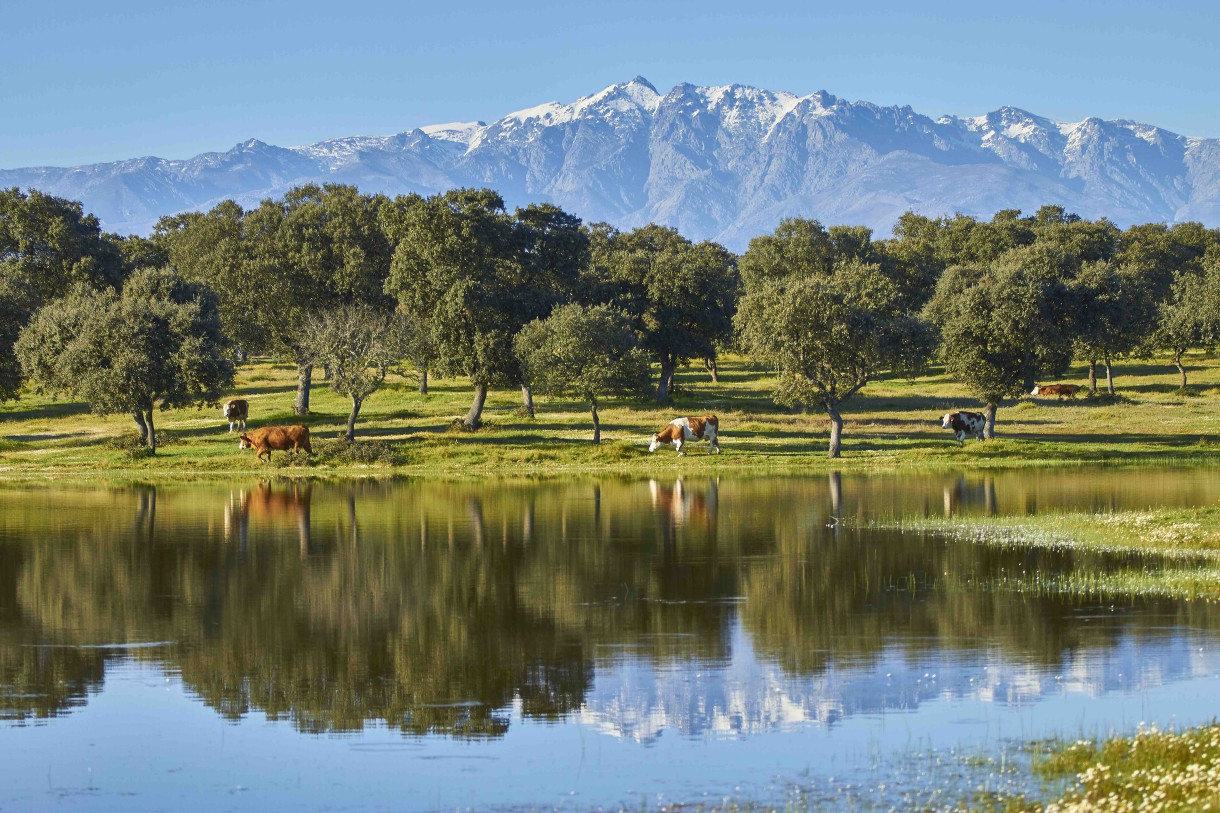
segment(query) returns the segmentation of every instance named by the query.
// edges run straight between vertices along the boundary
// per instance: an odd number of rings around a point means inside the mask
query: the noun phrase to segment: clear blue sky
[[[736,82],[802,94],[824,89],[844,98],[912,106],[921,113],[976,115],[1009,104],[1064,121],[1093,116],[1142,120],[1188,135],[1220,137],[1220,59],[1215,41],[1220,22],[1220,2],[1078,2],[858,2],[671,0],[612,2],[365,1],[132,0],[0,0],[0,167],[77,164],[148,155],[175,159],[226,148],[251,136],[286,147],[344,135],[396,133],[429,123],[494,118],[549,100],[566,102],[641,73],[663,92],[682,80],[704,85]]]

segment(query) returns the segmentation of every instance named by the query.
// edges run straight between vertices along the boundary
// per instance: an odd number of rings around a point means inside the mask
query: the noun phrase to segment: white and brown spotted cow
[[[1046,385],[1037,385],[1031,390],[1030,394],[1035,397],[1048,397],[1055,394],[1060,401],[1065,397],[1073,400],[1080,389],[1080,385],[1068,384],[1048,384]]]
[[[986,418],[983,413],[960,411],[944,415],[942,419],[942,428],[952,429],[960,445],[964,445],[965,437],[972,436],[979,440],[983,440]]]
[[[688,441],[707,439],[709,443],[709,454],[721,452],[718,442],[718,419],[715,413],[701,417],[684,417],[674,419],[652,438],[649,448],[650,453],[666,443],[673,443],[679,455],[684,455],[683,447]]]
[[[223,408],[223,416],[229,420],[229,432],[232,433],[235,427],[244,432],[246,428],[246,422],[248,418],[249,406],[247,401],[243,399],[234,399],[227,402]]]

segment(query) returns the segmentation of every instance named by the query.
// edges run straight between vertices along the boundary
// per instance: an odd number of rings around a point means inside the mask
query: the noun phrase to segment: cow
[[[1030,394],[1035,397],[1056,395],[1061,401],[1065,396],[1073,400],[1080,389],[1080,385],[1068,384],[1051,384],[1047,385],[1037,385],[1031,390]]]
[[[257,457],[261,460],[265,453],[267,462],[271,462],[271,454],[273,450],[290,451],[295,455],[301,448],[308,454],[313,454],[310,442],[308,427],[303,425],[293,425],[291,426],[274,426],[257,429],[249,433],[242,433],[239,440],[239,449],[253,448],[257,450]]]
[[[709,454],[721,452],[718,442],[718,419],[715,413],[701,417],[688,417],[676,418],[652,437],[649,447],[651,453],[664,444],[673,443],[679,455],[684,455],[683,446],[687,441],[707,439],[709,443]]]
[[[945,414],[942,418],[942,428],[953,430],[959,445],[964,445],[965,438],[972,435],[980,441],[984,439],[984,431],[987,419],[983,413],[959,411]]]
[[[222,412],[224,417],[228,419],[229,423],[229,433],[233,432],[235,427],[244,432],[246,428],[246,422],[248,417],[249,409],[248,401],[243,399],[234,399],[227,402],[224,406]]]

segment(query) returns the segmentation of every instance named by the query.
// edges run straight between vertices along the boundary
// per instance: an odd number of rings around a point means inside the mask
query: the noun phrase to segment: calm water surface
[[[1027,739],[1132,730],[1140,722],[1195,724],[1220,715],[1220,607],[1152,600],[1114,605],[1004,589],[1014,574],[1124,565],[1100,554],[1005,549],[864,527],[873,518],[1206,505],[1220,501],[1220,475],[1198,470],[790,478],[437,483],[411,481],[295,484],[283,481],[161,487],[0,489],[0,810],[182,810],[548,808],[646,807],[724,797],[781,798],[796,786],[824,799],[850,791],[884,806],[956,771],[953,755],[991,753]]]

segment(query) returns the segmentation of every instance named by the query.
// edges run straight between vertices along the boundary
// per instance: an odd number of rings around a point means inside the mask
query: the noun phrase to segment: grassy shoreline
[[[274,473],[292,476],[360,476],[381,475],[475,477],[528,475],[698,473],[786,474],[827,472],[1094,466],[1220,466],[1220,361],[1201,356],[1190,359],[1191,394],[1176,390],[1176,370],[1161,360],[1118,368],[1119,397],[1064,401],[1023,398],[1000,407],[996,441],[958,446],[938,420],[945,411],[979,408],[960,386],[937,372],[913,381],[883,378],[871,383],[845,410],[845,441],[841,460],[826,459],[827,420],[824,415],[791,413],[770,402],[771,375],[734,357],[721,362],[721,382],[713,385],[702,370],[687,368],[677,376],[679,389],[671,406],[614,402],[602,406],[603,444],[593,446],[587,405],[539,397],[537,418],[523,416],[517,391],[493,391],[485,411],[486,427],[473,434],[452,429],[453,422],[467,410],[471,393],[466,380],[433,380],[430,395],[418,395],[413,382],[399,378],[367,401],[356,428],[362,456],[320,454],[307,463],[287,465],[281,453],[270,466],[256,461],[252,452],[240,452],[218,409],[188,409],[157,413],[158,429],[167,441],[155,457],[140,457],[121,447],[135,432],[129,416],[92,414],[84,404],[55,401],[31,394],[0,406],[0,482],[73,478],[168,479]],[[291,412],[296,374],[291,366],[260,360],[242,367],[232,395],[251,401],[251,426],[302,422]],[[673,416],[715,412],[721,417],[723,455],[708,456],[706,444],[696,444],[680,459],[668,448],[649,455],[647,439]],[[348,403],[318,380],[312,394],[313,412],[306,418],[317,444],[338,438],[347,417]],[[1079,365],[1060,380],[1081,382],[1085,370]]]

